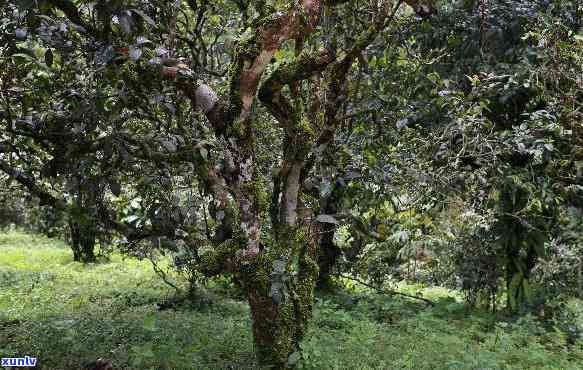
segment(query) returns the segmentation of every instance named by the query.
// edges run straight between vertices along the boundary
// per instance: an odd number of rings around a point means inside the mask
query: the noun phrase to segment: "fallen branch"
[[[337,276],[344,278],[354,281],[362,285],[372,289],[380,293],[392,295],[396,295],[403,296],[408,298],[420,300],[426,303],[431,306],[435,306],[434,302],[428,299],[421,297],[400,292],[392,290],[388,290],[379,288],[373,285],[356,278],[349,276],[340,274]]]

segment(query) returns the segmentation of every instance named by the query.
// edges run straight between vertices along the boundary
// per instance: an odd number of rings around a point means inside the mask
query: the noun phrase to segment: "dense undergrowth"
[[[98,358],[110,359],[116,369],[230,369],[255,368],[247,303],[224,284],[211,281],[196,303],[160,310],[160,303],[168,300],[174,294],[153,272],[150,264],[113,255],[110,260],[88,265],[73,262],[70,250],[59,241],[13,232],[0,234],[0,353],[1,357],[38,356],[40,369],[79,369]],[[401,286],[402,290],[412,293],[419,291],[437,303],[433,308],[420,302],[360,290],[356,287],[348,287],[332,295],[319,295],[309,333],[302,344],[303,352],[297,366],[308,369],[580,369],[583,362],[583,340],[571,338],[557,326],[541,322],[535,315],[516,318],[468,309],[456,298],[456,293],[436,288],[423,289],[417,286]],[[581,302],[573,301],[572,311],[583,310]],[[575,325],[583,328],[583,314],[575,319]]]

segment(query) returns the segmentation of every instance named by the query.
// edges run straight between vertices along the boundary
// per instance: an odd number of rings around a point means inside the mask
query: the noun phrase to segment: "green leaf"
[[[28,54],[24,53],[17,53],[12,55],[12,58],[17,58],[15,57],[22,58],[27,61],[35,61],[35,58],[32,56]]]
[[[126,217],[124,221],[131,224],[132,223],[136,221],[140,218],[138,215],[131,215],[127,217]]]

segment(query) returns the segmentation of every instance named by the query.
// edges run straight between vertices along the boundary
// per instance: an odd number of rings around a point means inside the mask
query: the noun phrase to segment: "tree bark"
[[[319,274],[317,282],[317,288],[323,290],[330,289],[332,286],[331,275],[340,255],[340,251],[334,242],[334,234],[336,230],[336,226],[332,224],[326,224],[322,229],[323,234],[320,241],[318,262],[319,268]]]
[[[80,183],[77,183],[77,192],[74,204],[69,210],[69,225],[71,233],[71,247],[73,251],[74,261],[86,263],[95,262],[96,258],[94,253],[94,249],[96,236],[96,221],[93,215],[88,210],[94,207],[95,202],[92,194],[82,189]]]
[[[310,236],[306,227],[300,228],[288,228],[288,232],[279,233],[276,249],[283,253],[266,253],[261,256],[252,264],[243,268],[243,278],[251,310],[253,335],[256,355],[260,365],[268,365],[278,369],[288,367],[290,355],[299,351],[299,344],[305,334],[308,322],[312,315],[314,296],[314,288],[318,273],[316,243]],[[298,251],[298,262],[289,261],[285,262],[281,255],[292,257],[287,251]]]
[[[318,258],[319,272],[317,283],[317,288],[323,290],[332,288],[331,279],[331,275],[340,255],[341,252],[334,242],[334,237],[337,227],[337,225],[330,223],[321,223],[321,233]],[[336,214],[338,211],[338,205],[341,191],[336,184],[329,196],[324,198],[320,199],[320,213],[325,214]]]
[[[260,364],[279,369],[287,367],[290,355],[299,350],[299,344],[305,333],[309,319],[311,318],[314,299],[314,288],[318,274],[316,233],[304,222],[298,226],[280,225],[276,226],[277,231],[273,237],[272,245],[264,247],[257,255],[244,254],[246,246],[233,240],[227,241],[212,251],[201,256],[199,270],[208,277],[222,274],[226,271],[234,272],[246,293],[250,305],[255,352]]]

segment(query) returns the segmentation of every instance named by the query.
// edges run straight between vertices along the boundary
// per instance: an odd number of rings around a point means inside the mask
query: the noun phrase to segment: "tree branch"
[[[4,160],[0,160],[0,169],[12,178],[22,185],[26,187],[29,191],[40,199],[42,205],[49,205],[59,210],[67,210],[68,207],[65,201],[54,196],[48,191],[39,186],[34,178],[25,174],[21,171],[14,168]]]
[[[380,293],[392,295],[397,295],[413,299],[420,300],[426,303],[431,306],[435,306],[434,302],[428,299],[418,296],[408,294],[392,290],[387,290],[376,287],[373,285],[356,278],[343,274],[339,274],[338,276],[358,283],[362,285],[372,289]]]
[[[334,59],[334,53],[330,50],[324,49],[314,53],[303,53],[297,58],[289,62],[282,65],[270,75],[270,76],[262,85],[259,91],[259,99],[275,118],[285,127],[290,118],[292,110],[291,104],[287,100],[281,93],[284,86],[303,80],[323,71]]]

